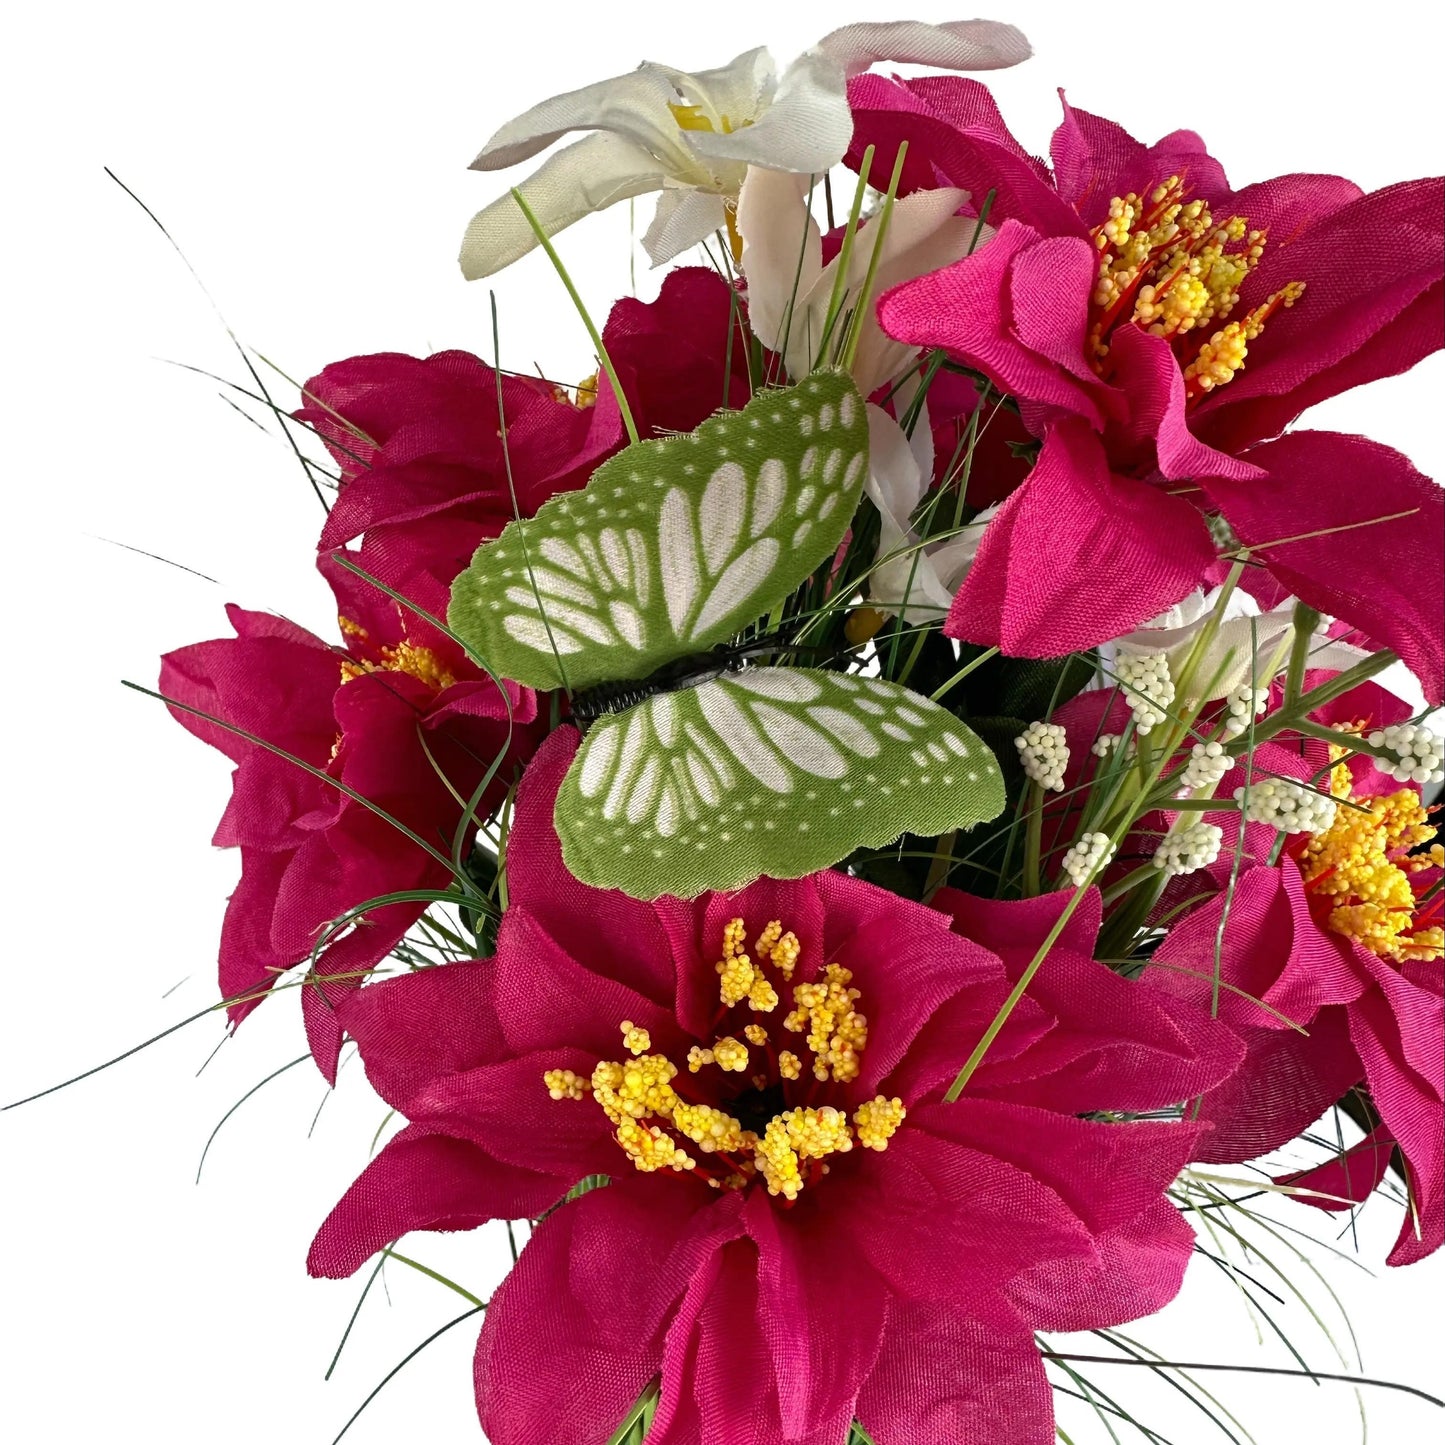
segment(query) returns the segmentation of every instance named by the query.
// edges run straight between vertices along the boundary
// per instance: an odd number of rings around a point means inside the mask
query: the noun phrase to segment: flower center
[[[581,1100],[590,1094],[616,1128],[617,1144],[643,1173],[666,1169],[700,1178],[715,1189],[745,1189],[757,1181],[787,1204],[829,1172],[828,1157],[859,1146],[882,1151],[906,1114],[901,1100],[880,1095],[856,1107],[850,1118],[837,1087],[857,1079],[868,1028],[849,969],[830,963],[816,982],[792,984],[801,949],[797,937],[771,921],[748,948],[743,920],[735,919],[725,926],[718,964],[719,1002],[710,1044],[689,1049],[685,1072],[664,1055],[652,1053],[650,1034],[627,1019],[620,1024],[627,1060],[599,1062],[588,1081],[569,1070],[547,1070],[543,1079],[553,1098]],[[783,990],[791,990],[793,1010],[779,1015]]]
[[[374,649],[374,658],[349,657],[340,662],[342,683],[380,671],[401,672],[413,677],[439,692],[455,684],[458,679],[447,668],[435,651],[403,640],[394,646],[384,646]],[[341,617],[337,620],[344,635],[365,645],[369,640],[369,631],[349,618]]]
[[[1326,911],[1325,925],[1381,957],[1398,962],[1409,960],[1429,961],[1445,956],[1445,931],[1440,924],[1440,891],[1417,893],[1418,876],[1423,870],[1445,866],[1445,850],[1438,842],[1421,854],[1408,851],[1435,838],[1436,832],[1416,792],[1407,788],[1386,797],[1361,799],[1352,806],[1339,806],[1333,826],[1309,840],[1298,859],[1312,904]],[[1331,773],[1331,791],[1335,797],[1348,800],[1353,787],[1348,765],[1338,761]]]
[[[1291,307],[1305,289],[1303,282],[1290,282],[1237,321],[1226,321],[1239,301],[1239,289],[1265,251],[1266,232],[1252,229],[1237,215],[1217,224],[1203,199],[1186,200],[1183,179],[1175,175],[1154,189],[1146,201],[1134,193],[1112,199],[1108,218],[1091,232],[1099,255],[1099,274],[1091,300],[1087,347],[1094,370],[1108,380],[1110,339],[1119,326],[1129,324],[1169,340],[1183,371],[1188,403],[1229,382],[1245,363],[1248,347],[1277,309]]]

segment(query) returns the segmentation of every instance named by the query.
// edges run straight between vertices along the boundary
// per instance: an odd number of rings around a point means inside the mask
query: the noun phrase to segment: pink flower
[[[465,352],[448,351],[423,359],[390,353],[335,362],[306,384],[307,406],[297,414],[324,438],[343,476],[341,492],[319,540],[323,553],[365,535],[375,572],[395,587],[396,567],[414,571],[418,555],[448,587],[482,541],[495,537],[515,515],[531,516],[548,497],[583,486],[598,465],[627,441],[606,374],[579,393],[580,407],[537,378],[503,374],[499,416],[497,376],[490,366]],[[641,434],[690,430],[724,404],[739,407],[748,399],[747,350],[725,281],[702,267],[671,272],[655,302],[618,301],[603,332]]]
[[[1413,788],[1402,788],[1357,761],[1358,779],[1345,762],[1334,769],[1333,790],[1357,806],[1339,806],[1334,824],[1320,836],[1294,835],[1277,863],[1270,865],[1274,829],[1248,824],[1232,893],[1229,886],[1237,827],[1213,869],[1216,896],[1177,922],[1157,951],[1150,979],[1212,1006],[1216,966],[1220,983],[1217,1011],[1245,1039],[1248,1055],[1239,1072],[1204,1097],[1200,1115],[1217,1126],[1204,1139],[1204,1159],[1235,1162],[1256,1157],[1297,1138],[1324,1112],[1363,1080],[1382,1123],[1357,1148],[1317,1170],[1287,1181],[1337,1198],[1302,1198],[1325,1209],[1346,1207],[1339,1199],[1363,1202],[1382,1178],[1396,1144],[1402,1152],[1413,1202],[1388,1263],[1412,1263],[1445,1244],[1445,1142],[1442,1138],[1442,1098],[1445,1094],[1445,987],[1439,895],[1427,897],[1442,873],[1440,845],[1420,851],[1435,836]],[[1227,793],[1244,774],[1238,768],[1220,787]],[[1283,748],[1270,745],[1275,764],[1288,757]]]
[[[1367,195],[1341,177],[1292,175],[1233,191],[1197,136],[1181,130],[1146,148],[1113,123],[1068,106],[1052,143],[1053,172],[1018,146],[979,83],[954,77],[897,82],[870,75],[851,82],[856,148],[876,144],[875,166],[888,166],[901,138],[910,141],[904,188],[947,184],[994,196],[989,216],[999,233],[969,258],[888,292],[878,304],[883,329],[904,342],[945,349],[1018,400],[1025,422],[1044,445],[1033,473],[990,526],[948,622],[950,634],[1020,655],[1054,655],[1116,637],[1177,601],[1197,584],[1215,554],[1201,511],[1222,513],[1238,540],[1255,548],[1291,592],[1399,652],[1435,701],[1441,697],[1445,509],[1438,490],[1399,454],[1362,438],[1317,432],[1278,435],[1308,406],[1368,380],[1404,371],[1442,343],[1442,182],[1407,182]]]
[[[485,816],[536,739],[534,695],[510,686],[507,699],[445,639],[429,633],[422,642],[394,603],[361,580],[335,569],[346,651],[282,619],[232,606],[227,611],[237,636],[184,647],[164,657],[159,688],[166,696],[260,737],[338,781],[444,854],[462,813],[451,789],[468,797],[500,751],[505,757],[479,807]],[[241,848],[242,876],[226,910],[220,943],[219,984],[224,998],[245,997],[229,1009],[234,1022],[245,1018],[280,974],[309,958],[325,925],[375,897],[402,890],[446,888],[449,868],[391,822],[323,780],[226,729],[175,707],[177,721],[235,762],[232,797],[214,837],[216,846]],[[396,945],[426,905],[398,902],[370,911],[320,953],[316,971],[335,978],[301,990],[308,1039],[322,1072],[333,1079],[341,1036],[336,1010],[339,999]]]
[[[577,735],[564,728],[541,748],[523,781],[509,844],[510,903],[492,961],[435,968],[368,986],[341,1004],[375,1087],[408,1121],[337,1205],[311,1247],[311,1272],[336,1278],[411,1229],[466,1229],[496,1218],[547,1215],[490,1305],[475,1357],[481,1423],[496,1445],[567,1445],[606,1437],[650,1379],[662,1375],[657,1445],[742,1440],[836,1445],[854,1416],[890,1445],[979,1438],[997,1445],[1043,1445],[1054,1438],[1050,1393],[1030,1331],[1090,1327],[1151,1312],[1174,1294],[1191,1250],[1191,1235],[1163,1193],[1197,1145],[1194,1125],[1170,1122],[1100,1123],[1074,1117],[1079,1110],[1155,1111],[1212,1086],[1238,1064],[1239,1045],[1227,1029],[1176,1011],[1167,994],[1118,979],[1090,958],[1099,900],[1090,899],[954,1104],[941,1097],[1064,901],[996,905],[950,893],[932,910],[833,871],[786,883],[764,879],[737,894],[644,903],[581,885],[565,871],[550,816]],[[611,1181],[555,1208],[572,1185],[592,1173]]]

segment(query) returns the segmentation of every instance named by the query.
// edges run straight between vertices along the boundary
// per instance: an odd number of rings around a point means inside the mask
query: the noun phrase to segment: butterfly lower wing
[[[650,699],[591,728],[560,790],[554,815],[568,868],[584,882],[645,898],[738,888],[763,875],[790,879],[833,865],[858,848],[882,846],[906,831],[926,836],[972,827],[997,815],[1005,801],[1001,775],[991,752],[970,730],[938,705],[896,684],[837,673],[788,668],[754,668]]]
[[[722,643],[787,597],[835,551],[856,509],[869,452],[864,405],[849,377],[822,371],[794,387],[760,392],[742,411],[716,415],[691,434],[634,444],[598,468],[583,490],[551,499],[529,521],[510,523],[495,541],[484,543],[453,586],[448,623],[493,672],[534,688],[584,687],[645,677],[671,661]]]

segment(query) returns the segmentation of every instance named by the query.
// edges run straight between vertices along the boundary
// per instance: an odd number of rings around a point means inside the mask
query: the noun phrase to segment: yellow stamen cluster
[[[878,1097],[859,1106],[854,1115],[854,1123],[857,1141],[863,1147],[879,1151],[885,1150],[889,1140],[901,1124],[906,1112],[900,1098]]]
[[[596,405],[598,390],[598,373],[595,372],[577,384],[576,388],[570,388],[560,385],[554,385],[552,392],[555,401],[570,405],[579,410],[584,410]]]
[[[766,927],[755,942],[754,950],[758,963],[744,950],[746,943],[743,920],[734,918],[724,929],[723,957],[715,966],[720,978],[721,1003],[730,1008],[746,1000],[751,1011],[770,1013],[778,1006],[779,998],[774,985],[763,970],[762,961],[770,961],[786,981],[791,978],[799,949],[798,939],[791,933],[783,934],[780,924],[775,921]]]
[[[1445,957],[1445,930],[1438,924],[1420,927],[1416,915],[1418,903],[1409,874],[1445,864],[1445,849],[1437,842],[1427,852],[1412,854],[1408,851],[1435,838],[1436,832],[1415,790],[1403,789],[1391,795],[1357,800],[1358,806],[1338,808],[1333,826],[1310,840],[1299,860],[1308,894],[1332,900],[1327,926],[1381,957],[1400,962],[1409,959],[1427,961]],[[1337,763],[1331,774],[1331,791],[1336,797],[1350,798],[1351,776],[1345,763]]]
[[[348,681],[381,671],[401,672],[416,678],[438,692],[454,685],[457,680],[432,649],[415,645],[405,640],[393,646],[379,647],[377,660],[349,657],[342,660],[340,667],[342,682]],[[344,635],[365,641],[369,635],[366,629],[348,618],[341,617],[337,620]]]
[[[1153,335],[1172,340],[1226,320],[1239,301],[1240,289],[1263,255],[1267,236],[1237,215],[1216,223],[1208,204],[1200,198],[1186,200],[1184,180],[1176,174],[1154,189],[1147,200],[1133,193],[1112,199],[1107,219],[1092,232],[1100,264],[1092,297],[1088,347],[1095,369],[1104,374],[1111,333],[1120,324],[1134,324]],[[1240,320],[1214,331],[1184,367],[1187,394],[1193,398],[1229,381],[1244,364],[1248,346],[1276,310],[1293,305],[1305,288],[1302,283],[1290,283]]]
[[[623,1037],[623,1045],[634,1056],[644,1055],[651,1047],[650,1033],[644,1028],[635,1026],[631,1020],[624,1020],[620,1026]]]
[[[707,1153],[716,1152],[735,1153],[748,1148],[753,1137],[737,1120],[723,1110],[706,1105],[681,1103],[674,1107],[672,1121],[678,1130]]]
[[[792,1032],[807,1032],[807,1043],[815,1056],[814,1075],[820,1081],[847,1082],[857,1077],[860,1065],[859,1054],[867,1042],[867,1019],[853,1007],[860,995],[859,990],[849,987],[853,974],[841,965],[831,964],[825,968],[823,983],[797,985],[794,990],[795,1009],[784,1019],[784,1026]]]
[[[553,1100],[580,1100],[590,1093],[616,1129],[616,1141],[640,1171],[692,1171],[712,1188],[738,1190],[760,1179],[770,1194],[792,1203],[806,1185],[828,1173],[827,1158],[861,1147],[882,1151],[905,1117],[902,1100],[881,1095],[856,1107],[852,1118],[832,1104],[806,1105],[779,1110],[757,1133],[726,1109],[679,1095],[674,1085],[680,1070],[663,1055],[650,1053],[649,1031],[625,1019],[619,1027],[629,1059],[598,1062],[589,1081],[567,1069],[547,1069],[542,1078]],[[795,1009],[784,1022],[792,1032],[805,1033],[815,1057],[814,1076],[820,1082],[847,1082],[859,1076],[859,1055],[867,1040],[867,1022],[855,1005],[860,996],[846,967],[827,965],[821,981],[793,986]],[[752,1072],[737,1099],[741,1105],[764,1094],[775,1081],[795,1082],[804,1075],[799,1054],[780,1049],[772,1075],[773,1050],[767,1027],[755,1020],[741,1029],[747,1043],[727,1033],[708,1047],[692,1045],[687,1060],[691,1074],[713,1064],[725,1073],[745,1074],[753,1064],[748,1045],[766,1052],[764,1072]],[[744,923],[739,918],[726,925],[719,973],[720,1021],[732,1007],[752,1002],[765,975],[746,953]],[[753,954],[789,982],[801,953],[798,939],[773,921],[755,939]]]
[[[552,1069],[544,1072],[543,1079],[553,1100],[570,1099],[583,1099],[590,1090],[590,1082],[569,1069]]]
[[[1243,368],[1248,354],[1248,343],[1260,335],[1268,318],[1278,309],[1291,307],[1304,291],[1303,283],[1291,282],[1249,313],[1240,321],[1232,322],[1217,332],[1200,348],[1197,356],[1184,370],[1187,393],[1191,395],[1209,391],[1232,380],[1234,374]]]

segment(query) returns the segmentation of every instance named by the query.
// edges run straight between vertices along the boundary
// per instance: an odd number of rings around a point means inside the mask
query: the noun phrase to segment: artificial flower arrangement
[[[525,1220],[527,1242],[482,1315],[474,1381],[482,1429],[493,1445],[1044,1444],[1055,1439],[1048,1332],[1109,1329],[1162,1308],[1196,1252],[1195,1222],[1249,1211],[1220,1169],[1308,1139],[1315,1165],[1250,1184],[1335,1212],[1383,1194],[1401,1216],[1390,1264],[1414,1263],[1443,1244],[1441,850],[1424,796],[1442,778],[1441,745],[1421,717],[1442,699],[1442,493],[1401,455],[1362,437],[1286,428],[1314,402],[1410,366],[1441,344],[1442,182],[1408,181],[1369,195],[1338,176],[1290,175],[1236,189],[1190,130],[1149,145],[1067,102],[1046,164],[1015,141],[975,72],[1023,62],[1028,44],[1007,24],[850,25],[777,74],[765,50],[693,76],[657,64],[544,102],[501,128],[473,165],[507,169],[584,130],[470,223],[460,265],[475,280],[542,245],[572,287],[551,238],[603,206],[657,192],[643,246],[667,271],[655,301],[619,300],[599,329],[574,291],[598,370],[564,387],[461,352],[353,357],[307,382],[295,418],[329,453],[317,563],[336,595],[340,632],[322,639],[272,614],[229,608],[234,635],[168,654],[157,690],[181,725],[232,759],[235,791],[213,841],[240,850],[242,873],[220,931],[219,987],[233,1022],[294,986],[317,1067],[331,1083],[347,1046],[401,1124],[318,1228],[308,1268],[329,1279],[380,1266],[403,1235]],[[907,80],[870,71],[890,60],[945,72]]]

